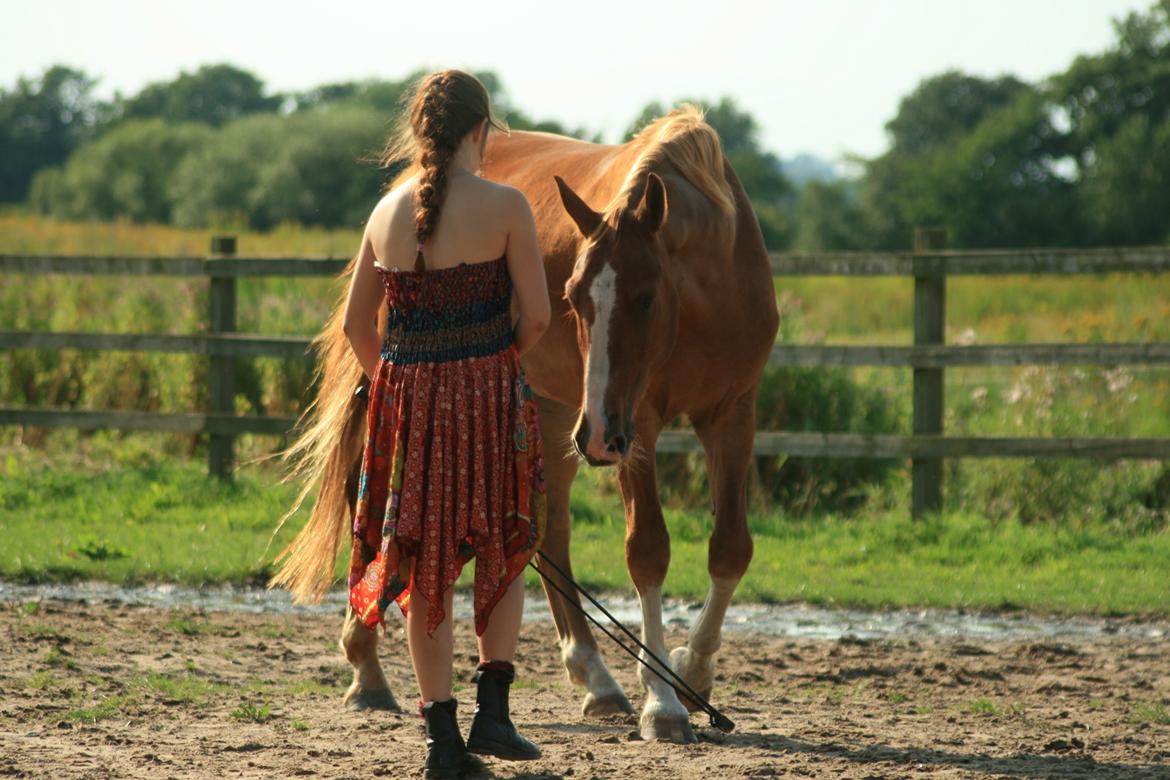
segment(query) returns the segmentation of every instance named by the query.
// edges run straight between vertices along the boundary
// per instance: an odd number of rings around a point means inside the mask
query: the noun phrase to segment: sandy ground
[[[579,714],[580,692],[572,689],[561,670],[550,624],[531,624],[523,632],[513,710],[519,727],[545,749],[544,759],[527,763],[489,762],[486,776],[505,778],[841,777],[846,778],[1170,778],[1170,656],[1166,638],[1093,640],[1074,644],[796,640],[733,632],[724,644],[713,701],[738,724],[727,736],[693,716],[701,741],[688,746],[640,741],[633,716],[586,722]],[[36,607],[0,604],[0,776],[60,778],[417,777],[424,752],[417,714],[346,711],[340,703],[350,672],[335,644],[341,617],[249,615],[43,601]],[[383,643],[384,666],[401,703],[410,710],[415,694],[401,635],[393,631]],[[474,664],[472,635],[465,625],[458,635],[457,671],[463,728],[467,728],[475,687],[465,683]],[[604,648],[618,679],[640,705],[632,662]]]

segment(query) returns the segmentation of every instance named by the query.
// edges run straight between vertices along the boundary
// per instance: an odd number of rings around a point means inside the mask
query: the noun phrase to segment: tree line
[[[1170,241],[1170,0],[1159,0],[1144,13],[1136,12],[1114,22],[1114,41],[1105,51],[1077,56],[1067,69],[1035,84],[1010,76],[986,78],[950,71],[925,80],[901,101],[896,116],[886,125],[891,147],[877,158],[860,160],[861,175],[857,179],[812,183],[804,189],[795,212],[797,249],[907,249],[914,225],[945,226],[951,246],[967,248],[1155,244]]]
[[[768,243],[773,249],[830,250],[907,248],[914,225],[944,226],[954,247],[1163,243],[1170,236],[1170,0],[1114,22],[1115,39],[1105,51],[1078,56],[1064,71],[1035,84],[1008,75],[992,78],[951,71],[928,78],[903,99],[886,128],[891,145],[881,156],[853,159],[856,176],[795,182],[778,156],[760,146],[758,121],[728,97],[702,102],[752,200]],[[373,164],[393,118],[418,73],[399,80],[346,81],[293,93],[269,93],[261,79],[232,65],[217,63],[103,102],[94,96],[97,79],[80,70],[59,64],[0,93],[0,203],[24,203],[45,214],[68,219],[127,219],[198,227],[228,225],[266,229],[285,222],[332,226],[360,225],[389,174]],[[590,131],[531,116],[513,104],[496,73],[480,72],[494,102],[513,128],[543,130],[598,140]],[[670,107],[651,102],[631,122],[626,137]]]

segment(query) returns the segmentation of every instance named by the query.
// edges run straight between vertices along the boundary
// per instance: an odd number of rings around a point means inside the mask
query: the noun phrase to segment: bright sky
[[[205,0],[178,3],[167,0],[6,0],[0,36],[0,85],[10,87],[19,76],[34,76],[58,61],[100,77],[100,94],[133,93],[145,85],[209,63],[230,62],[260,76],[272,90],[296,90],[334,81],[372,77],[399,78],[418,67],[458,67],[496,70],[516,104],[530,114],[600,131],[614,142],[646,102],[691,96],[715,100],[729,94],[760,121],[764,146],[786,158],[805,150],[833,160],[847,153],[875,156],[887,147],[883,126],[896,110],[898,101],[925,77],[953,67],[985,77],[1011,73],[1032,81],[1064,69],[1077,53],[1101,51],[1114,39],[1110,19],[1150,7],[1151,0],[712,0],[558,2],[554,0],[327,1]]]

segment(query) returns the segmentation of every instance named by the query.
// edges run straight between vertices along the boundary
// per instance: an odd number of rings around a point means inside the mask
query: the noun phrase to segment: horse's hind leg
[[[725,613],[734,592],[752,557],[753,545],[746,521],[746,480],[750,465],[755,421],[755,390],[737,399],[726,412],[713,419],[696,418],[694,425],[706,452],[710,490],[715,518],[708,554],[710,588],[702,609],[690,630],[687,645],[671,651],[670,664],[698,694],[709,700],[713,685],[716,653],[721,645],[721,633]],[[684,697],[684,703],[692,710],[697,709],[696,703]]]
[[[558,635],[562,660],[570,681],[587,689],[582,708],[583,715],[596,716],[618,713],[632,713],[633,709],[623,690],[606,667],[588,623],[580,608],[580,599],[575,589],[561,578],[550,566],[543,570],[568,596],[563,595],[542,579]],[[569,445],[569,436],[575,421],[576,412],[571,408],[538,396],[544,453],[548,514],[546,533],[540,549],[570,576],[572,572],[569,552],[570,534],[570,489],[578,467],[578,460]]]
[[[369,629],[357,619],[351,608],[347,607],[345,621],[339,643],[353,669],[353,680],[344,697],[344,702],[347,707],[354,710],[377,709],[398,711],[399,707],[390,689],[379,662],[377,654],[377,633]]]
[[[354,614],[348,605],[339,644],[353,669],[353,679],[343,699],[345,705],[353,710],[376,709],[398,711],[399,707],[392,693],[379,662],[377,654],[377,633],[366,627]],[[355,510],[360,457],[351,470],[346,482],[346,487],[351,519]]]

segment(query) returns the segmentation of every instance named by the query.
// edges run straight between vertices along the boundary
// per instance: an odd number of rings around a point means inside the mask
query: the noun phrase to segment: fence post
[[[914,257],[914,345],[944,344],[946,281],[943,275],[918,275],[926,264],[933,265],[938,261],[928,257]],[[944,368],[913,368],[913,434],[941,434],[943,430],[944,400]],[[914,458],[912,464],[912,517],[917,518],[942,509],[943,464],[940,458]],[[944,249],[946,241],[945,230],[936,228],[915,228],[913,240],[914,254],[925,254]]]
[[[236,253],[236,238],[232,236],[216,236],[211,239],[211,257],[207,267],[210,275],[209,296],[210,306],[209,333],[229,333],[236,331],[236,280],[234,276],[216,276],[214,268],[214,260],[232,258]],[[234,360],[230,357],[212,354],[209,361],[209,412],[213,414],[234,414],[235,383],[234,378]],[[234,435],[226,433],[212,433],[209,442],[209,473],[222,479],[231,479],[234,457]]]

